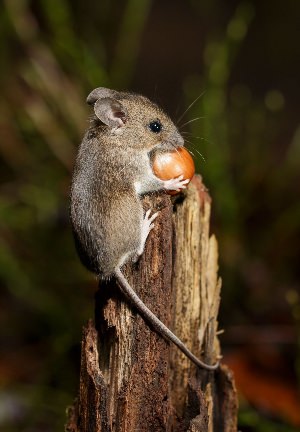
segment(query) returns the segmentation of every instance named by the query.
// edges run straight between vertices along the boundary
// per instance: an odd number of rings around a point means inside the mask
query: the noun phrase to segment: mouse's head
[[[126,146],[134,148],[146,148],[149,152],[158,146],[163,149],[167,150],[171,150],[175,147],[180,147],[184,145],[184,141],[177,128],[168,116],[155,104],[145,97],[136,94],[120,92],[100,87],[92,91],[87,98],[87,103],[94,106],[94,111],[97,118],[106,126],[105,130],[107,134],[114,136],[120,142],[122,136],[126,141]]]

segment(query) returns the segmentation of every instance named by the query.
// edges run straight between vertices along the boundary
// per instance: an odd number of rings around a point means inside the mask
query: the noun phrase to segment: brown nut
[[[167,180],[178,177],[183,174],[183,178],[191,180],[194,175],[195,171],[195,167],[193,159],[189,152],[183,147],[179,147],[175,151],[159,153],[155,156],[153,163],[153,171],[155,175],[159,178],[163,180]],[[179,193],[176,191],[166,191],[172,195]]]

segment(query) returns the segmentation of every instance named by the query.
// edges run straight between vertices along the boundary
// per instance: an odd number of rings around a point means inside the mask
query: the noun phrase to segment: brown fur
[[[91,125],[84,137],[78,152],[72,180],[71,195],[71,219],[76,245],[82,261],[88,268],[102,278],[116,277],[122,291],[138,310],[162,336],[176,344],[189,358],[199,366],[211,370],[217,369],[218,365],[207,365],[193,355],[185,346],[147,307],[136,294],[121,272],[120,267],[131,258],[136,257],[143,252],[144,244],[156,214],[150,218],[146,213],[145,220],[139,195],[164,188],[173,189],[184,187],[188,180],[174,179],[163,181],[154,176],[151,167],[149,153],[153,151],[166,151],[183,145],[183,140],[169,117],[156,105],[143,96],[126,93],[120,93],[107,89],[97,88],[88,97],[87,102],[93,105],[96,116],[92,119]],[[149,127],[150,122],[159,120],[162,126],[161,132],[155,133]]]
[[[143,218],[143,211],[135,185],[141,184],[140,194],[164,188],[163,182],[154,176],[152,172],[148,153],[154,149],[166,150],[183,145],[183,140],[170,118],[156,105],[145,97],[136,94],[112,92],[113,100],[119,102],[127,113],[125,124],[115,130],[104,124],[94,115],[91,124],[84,137],[78,152],[72,180],[71,195],[71,218],[75,240],[79,254],[84,264],[92,271],[102,277],[108,277],[122,264],[131,257],[135,256],[141,241],[141,226]],[[149,128],[149,122],[159,120],[163,127],[160,133],[153,133]],[[105,98],[109,93],[109,89],[105,89]],[[92,102],[96,103],[98,93]]]

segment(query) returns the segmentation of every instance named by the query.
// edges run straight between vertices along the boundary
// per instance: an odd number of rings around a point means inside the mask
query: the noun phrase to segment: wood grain
[[[95,302],[95,326],[91,320],[83,332],[79,397],[70,409],[66,432],[89,432],[198,431],[204,432],[215,431],[235,432],[237,428],[237,398],[232,374],[225,365],[213,372],[197,368],[174,346],[167,342],[153,330],[123,297],[115,281],[100,283]],[[186,193],[170,199],[165,193],[144,197],[143,208],[161,212],[147,241],[144,254],[138,262],[123,269],[130,283],[147,306],[198,356],[207,363],[214,363],[220,355],[220,345],[216,334],[221,284],[218,274],[218,251],[216,238],[210,235],[209,228],[211,201],[199,176],[195,176]]]

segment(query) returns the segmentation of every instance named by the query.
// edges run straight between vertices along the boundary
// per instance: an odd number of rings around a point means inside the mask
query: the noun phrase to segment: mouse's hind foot
[[[141,230],[141,241],[140,246],[137,252],[138,257],[139,256],[143,253],[146,241],[150,232],[154,227],[154,221],[157,217],[159,213],[159,212],[154,213],[150,218],[151,210],[148,210],[145,214],[143,220]]]

